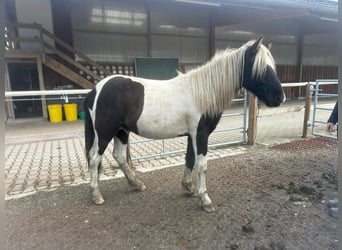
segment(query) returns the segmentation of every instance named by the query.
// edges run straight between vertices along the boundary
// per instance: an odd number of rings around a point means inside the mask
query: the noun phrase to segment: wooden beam
[[[45,60],[42,61],[44,64],[53,70],[72,81],[78,85],[84,88],[89,89],[94,88],[92,87],[96,86],[89,81],[73,71],[66,67],[50,57],[46,55],[45,56]]]
[[[303,59],[303,49],[304,39],[304,35],[301,28],[299,27],[298,33],[296,37],[296,41],[297,57],[297,75],[296,77],[298,82],[302,82],[302,77]]]
[[[11,51],[5,51],[5,58],[8,59],[31,59],[35,60],[41,56],[42,52],[43,51],[26,51],[15,50]]]
[[[209,18],[209,58],[212,58],[215,54],[216,50],[215,43],[215,25],[213,19],[214,14],[215,13],[211,12]]]
[[[250,93],[248,95],[249,105],[248,124],[247,137],[248,135],[247,144],[250,145],[254,145],[256,140],[257,128],[257,123],[258,103],[258,99],[254,94]]]
[[[69,57],[65,54],[61,52],[49,44],[45,42],[43,42],[44,46],[51,50],[52,51],[57,55],[63,59],[77,68],[82,70],[89,75],[100,82],[101,78],[97,75],[92,72],[94,71],[92,71],[81,64],[73,59]]]
[[[147,55],[148,57],[152,57],[152,32],[151,15],[150,4],[148,4],[146,5],[147,21]]]
[[[37,67],[38,75],[40,90],[45,90],[45,87],[43,73],[42,61],[41,58],[37,58]],[[47,105],[46,101],[45,96],[41,96],[42,102],[42,108],[43,116],[44,118],[48,118],[47,109]]]
[[[14,119],[14,115],[13,102],[11,101],[5,101],[5,107],[6,117],[6,121],[10,118]],[[10,85],[9,72],[7,62],[5,65],[5,91],[11,90],[10,89]]]
[[[303,130],[302,136],[303,138],[307,138],[309,128],[308,127],[308,121],[310,118],[311,109],[312,97],[312,92],[310,91],[311,89],[311,84],[308,82],[306,89],[305,109],[304,113]]]

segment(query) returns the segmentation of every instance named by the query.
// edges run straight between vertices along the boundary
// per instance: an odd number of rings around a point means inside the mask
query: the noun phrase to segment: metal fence
[[[233,102],[234,108],[228,109],[224,112],[220,121],[217,127],[209,137],[208,147],[212,148],[237,144],[246,143],[247,139],[247,91],[244,91],[244,99],[234,99]],[[170,139],[156,140],[148,139],[135,135],[131,135],[131,142],[132,159],[136,160],[154,157],[183,153],[186,151],[187,141],[187,137],[181,137]],[[144,151],[138,150],[134,147],[144,148]],[[235,107],[234,103],[238,103]]]
[[[329,105],[329,106],[321,104],[320,101],[324,98],[333,98],[337,100],[338,95],[337,94],[325,93],[323,91],[320,87],[323,85],[339,84],[337,80],[316,80],[315,85],[314,85],[312,90],[314,93],[314,104],[311,127],[312,125],[312,135],[321,136],[331,138],[337,138],[337,132],[329,133],[325,132],[325,126],[326,128],[327,121],[333,109],[334,105]]]
[[[234,99],[232,102],[231,108],[225,110],[217,127],[209,138],[208,146],[212,148],[236,144],[246,143],[247,139],[247,92],[245,89],[243,98],[239,99]],[[157,140],[147,139],[139,136],[132,133],[130,138],[132,159],[136,160],[182,153],[186,151],[187,137],[180,137],[172,139]],[[31,96],[30,98],[46,100],[49,105],[49,101],[61,103],[68,102],[80,102],[90,90],[83,89],[81,90],[59,90],[37,91],[14,91],[5,93],[6,101],[13,101],[12,97],[22,97],[22,99],[16,99],[14,101],[27,100],[27,96]],[[110,145],[111,148],[114,145]]]

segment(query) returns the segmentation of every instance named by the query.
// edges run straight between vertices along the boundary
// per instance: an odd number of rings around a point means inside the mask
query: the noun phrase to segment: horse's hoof
[[[196,197],[199,195],[193,190],[194,191],[184,190],[184,191],[186,196],[192,197]]]
[[[102,205],[105,201],[102,196],[98,197],[100,196],[96,197],[93,197],[92,200],[94,204],[98,205]]]
[[[94,204],[98,205],[102,205],[105,201],[102,195],[98,189],[94,189],[91,193],[92,197],[92,200]]]
[[[184,193],[188,196],[191,196],[194,197],[198,195],[196,193],[191,182],[187,183],[186,182],[182,182],[182,186],[184,191],[186,192]]]
[[[214,212],[215,210],[214,206],[211,204],[207,204],[209,205],[202,205],[202,209],[207,212],[210,213]]]
[[[146,188],[145,184],[139,180],[138,179],[134,185],[134,189],[138,191],[144,191]]]

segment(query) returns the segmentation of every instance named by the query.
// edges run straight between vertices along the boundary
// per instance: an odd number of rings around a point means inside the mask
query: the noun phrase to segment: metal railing
[[[238,144],[243,144],[247,142],[247,91],[245,91],[242,99],[234,99],[232,104],[239,103],[238,108],[228,109],[223,114],[220,122],[215,130],[210,136],[208,146],[212,148],[217,147]],[[319,105],[320,98],[331,97],[336,97],[338,94],[333,94],[321,93],[320,86],[330,84],[337,84],[337,80],[318,80],[315,82],[288,83],[282,83],[282,88],[293,87],[302,87],[306,85],[307,89],[303,130],[303,138],[307,137],[307,131],[310,127],[313,135],[317,135],[335,138],[337,136],[324,133],[321,126],[320,130],[317,130],[318,125],[326,125],[327,117],[331,112],[332,108],[328,107],[323,107]],[[187,141],[176,141],[184,139],[179,138],[163,140],[151,140],[135,135],[131,135],[132,152],[134,152],[134,146],[141,147],[151,148],[151,150],[146,149],[144,154],[132,154],[134,160],[142,159],[181,153],[185,152]],[[91,89],[65,89],[63,90],[22,91],[13,91],[5,92],[5,101],[14,101],[12,98],[24,97],[23,99],[15,99],[15,101],[23,100],[29,96],[35,97],[42,100],[59,100],[59,102],[71,102],[75,99],[82,99]],[[312,122],[310,124],[310,118],[312,94],[314,92],[314,100]],[[321,111],[325,111],[326,115],[321,117]]]
[[[232,104],[240,104],[235,108],[226,110],[223,114],[220,122],[210,137],[208,147],[212,148],[230,145],[246,143],[247,139],[247,92],[245,89],[243,99],[233,99]],[[173,139],[156,140],[148,139],[135,135],[131,137],[131,142],[132,159],[136,160],[181,153],[185,153],[186,149],[185,141],[180,143],[172,143],[177,145],[175,150],[175,146],[171,147],[167,144],[170,144],[172,140],[183,140],[179,138]],[[74,89],[70,90],[53,90],[31,91],[11,91],[5,92],[5,101],[13,101],[12,97],[24,97],[21,99],[15,99],[15,101],[26,100],[26,96],[31,96],[41,100],[57,100],[65,102],[70,102],[73,98],[82,99],[91,89]],[[146,145],[146,148],[153,147],[153,150],[146,150],[146,154],[136,156],[134,148],[135,146],[140,147]],[[56,96],[52,98],[48,98],[45,96]]]

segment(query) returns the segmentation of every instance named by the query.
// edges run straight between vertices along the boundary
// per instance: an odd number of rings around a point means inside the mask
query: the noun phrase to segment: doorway
[[[35,63],[8,63],[9,80],[10,84],[11,91],[21,91],[40,90],[38,74],[37,67]],[[13,110],[15,119],[22,118],[30,118],[41,117],[43,116],[42,109],[42,101],[40,100],[40,96],[26,96],[22,97],[13,97]]]

